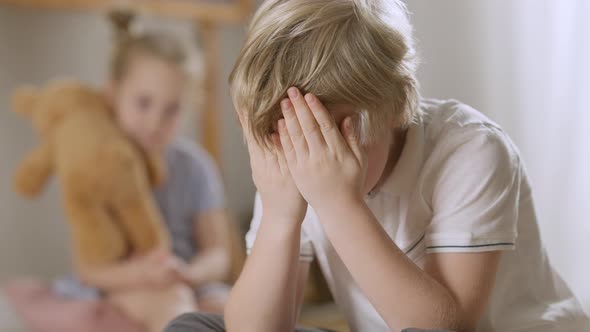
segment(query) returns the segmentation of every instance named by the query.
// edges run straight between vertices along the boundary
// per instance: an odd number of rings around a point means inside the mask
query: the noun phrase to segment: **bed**
[[[20,321],[9,306],[3,293],[0,290],[0,332],[27,332],[22,325]]]

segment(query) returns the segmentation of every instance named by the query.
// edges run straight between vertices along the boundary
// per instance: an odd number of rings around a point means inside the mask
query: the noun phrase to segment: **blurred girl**
[[[215,165],[205,151],[192,143],[175,138],[180,115],[180,109],[187,78],[183,67],[185,55],[179,43],[168,36],[157,34],[134,35],[129,32],[131,15],[117,14],[111,17],[117,31],[117,42],[113,52],[106,94],[115,112],[117,122],[125,133],[145,149],[160,152],[167,161],[168,177],[164,185],[156,189],[155,197],[172,237],[172,253],[160,248],[142,257],[134,257],[106,267],[76,266],[76,277],[58,280],[52,288],[34,280],[15,282],[6,289],[9,297],[27,325],[35,331],[132,331],[146,328],[150,331],[161,331],[169,320],[182,313],[199,310],[222,312],[228,287],[221,283],[227,276],[230,266],[227,223],[222,186]]]

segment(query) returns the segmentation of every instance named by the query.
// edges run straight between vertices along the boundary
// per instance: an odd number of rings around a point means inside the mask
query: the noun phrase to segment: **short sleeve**
[[[436,176],[431,179],[433,184],[432,201],[433,217],[426,233],[427,253],[440,252],[475,252],[505,250],[513,250],[516,244],[521,174],[521,167],[518,153],[509,138],[501,130],[494,127],[483,126],[475,128],[464,128],[461,133],[448,140],[438,152],[439,162],[431,166],[435,171]]]
[[[204,213],[208,211],[223,208],[225,207],[225,202],[223,186],[220,175],[215,163],[207,152],[199,146],[193,146],[188,150],[190,160],[189,164],[190,168],[188,171],[187,185],[185,187],[189,189],[187,196],[191,201],[189,205],[191,206],[191,215],[196,215]]]
[[[253,216],[251,221],[250,228],[245,237],[247,252],[249,256],[250,253],[252,248],[253,248],[257,233],[261,222],[262,216],[262,202],[258,193],[256,193]],[[301,239],[300,252],[300,261],[309,262],[313,261],[314,253],[313,247],[310,239],[306,232],[304,227],[302,227]],[[309,218],[309,211],[306,217],[306,219]]]

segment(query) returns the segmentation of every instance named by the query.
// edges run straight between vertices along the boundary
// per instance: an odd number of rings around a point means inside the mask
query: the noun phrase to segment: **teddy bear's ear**
[[[21,87],[16,90],[13,96],[12,101],[12,110],[16,113],[27,115],[31,114],[34,108],[36,102],[38,98],[37,90],[33,87]]]

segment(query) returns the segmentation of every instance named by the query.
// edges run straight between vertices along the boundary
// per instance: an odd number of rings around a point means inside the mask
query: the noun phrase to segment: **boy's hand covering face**
[[[281,147],[279,155],[284,154],[284,159],[297,187],[307,202],[316,210],[335,208],[344,203],[363,199],[363,189],[365,180],[367,161],[365,151],[359,142],[358,131],[354,129],[352,118],[349,116],[342,121],[340,130],[329,112],[316,96],[308,94],[304,97],[297,88],[289,88],[288,93],[290,98],[282,100],[281,107],[284,118],[280,120],[278,125]]]
[[[307,205],[293,181],[284,155],[281,146],[278,134],[274,133],[272,137],[274,148],[270,148],[263,146],[256,141],[250,129],[247,113],[240,110],[238,115],[240,120],[245,137],[249,153],[253,180],[261,197],[263,208],[263,213],[265,217],[276,220],[280,222],[294,223],[301,223],[306,213]]]

